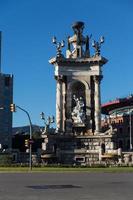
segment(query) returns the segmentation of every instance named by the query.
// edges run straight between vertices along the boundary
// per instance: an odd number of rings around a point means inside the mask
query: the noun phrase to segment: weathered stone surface
[[[100,84],[102,77],[102,72],[101,67],[108,61],[100,55],[100,46],[95,47],[95,55],[90,55],[89,39],[88,35],[87,37],[83,36],[83,27],[75,25],[74,28],[74,34],[72,37],[68,37],[68,48],[66,51],[66,57],[59,53],[55,58],[50,59],[50,63],[54,65],[55,69],[55,76],[57,81],[56,98],[56,127],[57,125],[56,135],[51,137],[54,141],[50,144],[56,143],[58,151],[55,152],[58,162],[67,163],[84,163],[88,164],[91,162],[97,162],[102,160],[102,155],[115,148],[111,129],[109,132],[103,133],[101,131],[101,103]],[[80,111],[80,101],[82,97],[83,105]],[[82,118],[83,112],[85,115],[84,119]],[[80,117],[77,120],[76,117]]]

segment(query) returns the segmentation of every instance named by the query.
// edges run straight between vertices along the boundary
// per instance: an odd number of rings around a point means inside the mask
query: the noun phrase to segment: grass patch
[[[122,173],[126,172],[125,173],[129,172],[132,173],[133,171],[133,167],[110,167],[98,168],[94,167],[96,168],[87,167],[83,168],[85,167],[68,167],[70,168],[66,167],[33,167],[32,170],[32,172],[85,172],[92,173],[96,172],[113,173]],[[4,172],[11,172],[15,173],[24,172],[30,172],[29,168],[27,167],[0,167],[0,171],[1,173]]]

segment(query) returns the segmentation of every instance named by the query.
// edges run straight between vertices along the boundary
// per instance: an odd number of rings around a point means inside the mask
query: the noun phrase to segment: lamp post
[[[29,121],[30,133],[29,150],[29,169],[32,170],[32,124],[30,116],[28,112],[29,111],[27,111],[19,106],[15,105],[16,104],[11,104],[10,106],[11,112],[16,112],[16,108],[20,109],[21,110],[26,113],[27,116]]]
[[[24,109],[19,106],[16,106],[16,108],[18,108],[27,114],[28,120],[29,120],[30,134],[29,148],[29,169],[32,170],[32,124],[30,116],[28,112]]]

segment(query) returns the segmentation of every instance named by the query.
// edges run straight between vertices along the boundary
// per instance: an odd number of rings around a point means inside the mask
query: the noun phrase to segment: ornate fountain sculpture
[[[76,98],[75,94],[74,96],[73,94],[73,98],[75,105],[72,110],[72,119],[74,124],[80,124],[84,125],[85,123],[86,116],[85,113],[85,105],[84,101],[82,97]]]

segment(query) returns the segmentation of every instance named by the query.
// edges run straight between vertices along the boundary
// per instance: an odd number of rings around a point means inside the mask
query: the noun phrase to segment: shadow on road
[[[32,189],[66,189],[77,188],[81,188],[81,186],[69,185],[36,185],[32,186],[25,186]]]

